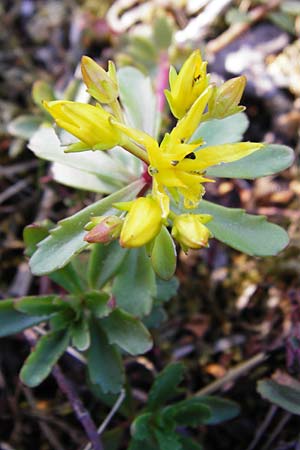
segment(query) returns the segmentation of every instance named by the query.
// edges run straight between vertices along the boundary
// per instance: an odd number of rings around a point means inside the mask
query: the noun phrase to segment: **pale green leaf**
[[[82,188],[83,176],[86,172],[86,177],[90,185],[93,181],[94,186],[94,190],[107,193],[115,191],[119,187],[132,181],[134,175],[123,166],[119,160],[119,157],[114,158],[114,149],[107,151],[88,151],[77,153],[64,153],[64,148],[61,143],[53,128],[49,126],[41,126],[38,130],[32,137],[28,145],[29,149],[33,151],[36,156],[43,159],[57,163],[54,170],[60,179],[66,182],[67,174],[78,174],[78,171],[82,173],[79,180],[79,186],[76,185],[76,180],[72,179],[68,181],[68,185],[76,187]],[[67,166],[70,170],[66,169],[66,174],[64,175],[62,166]],[[62,139],[66,139],[66,133],[62,133]],[[69,137],[68,143],[73,138]],[[100,179],[96,184],[96,178]],[[119,155],[118,148],[116,154]]]
[[[31,115],[20,115],[9,123],[8,128],[8,132],[13,135],[21,138],[26,140],[31,138],[37,130],[44,120],[40,117]]]
[[[213,396],[199,396],[192,399],[189,401],[198,401],[202,404],[207,406],[210,411],[210,417],[203,423],[210,425],[215,425],[232,419],[239,415],[240,411],[239,405],[235,402],[230,400],[219,397]]]
[[[157,104],[156,97],[153,90],[150,78],[145,76],[142,72],[133,67],[125,67],[118,70],[118,77],[120,93],[120,98],[124,108],[129,125],[135,128],[145,131],[152,136],[156,136],[158,124],[159,116],[157,109]]]
[[[274,174],[283,170],[291,166],[294,160],[294,153],[291,148],[283,145],[270,144],[258,151],[240,160],[230,163],[221,164],[217,166],[210,167],[206,172],[206,176],[232,178],[254,179],[265,176]]]
[[[228,208],[202,200],[200,206],[193,212],[198,212],[202,214],[210,214],[214,218],[206,225],[213,234],[215,238],[240,251],[253,256],[270,256],[275,255],[287,246],[289,239],[285,230],[275,224],[268,222],[264,216],[247,214],[243,209]]]
[[[64,164],[57,163],[53,163],[51,168],[51,172],[55,181],[59,183],[73,188],[78,189],[94,192],[109,194],[117,190],[118,186],[116,184],[107,182],[101,177],[95,174],[87,172],[83,170],[76,169],[68,166]]]
[[[300,390],[286,385],[280,384],[273,380],[267,379],[258,382],[257,389],[261,396],[266,399],[289,412],[293,414],[300,415]]]
[[[91,216],[108,215],[113,212],[112,204],[121,201],[127,201],[133,199],[141,189],[144,182],[138,179],[136,182],[85,208],[74,215],[59,222],[57,226],[52,230],[47,238],[38,244],[38,248],[31,258],[30,265],[32,272],[36,275],[43,275],[64,267],[71,259],[76,254],[85,249],[89,245],[82,239],[86,233],[84,229],[85,224],[89,221]]]
[[[195,132],[190,141],[191,142],[195,141],[202,137],[205,143],[201,148],[222,144],[231,143],[237,142],[242,140],[244,133],[248,127],[249,122],[246,114],[242,112],[222,119],[215,119],[202,123]]]

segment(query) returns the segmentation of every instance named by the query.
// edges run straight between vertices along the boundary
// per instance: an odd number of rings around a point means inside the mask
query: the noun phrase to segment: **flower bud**
[[[115,67],[112,61],[109,61],[109,68],[107,72],[98,64],[92,59],[86,56],[83,56],[81,62],[81,69],[84,82],[86,84],[88,93],[97,100],[101,103],[108,104],[114,102],[117,98],[119,94],[116,73]]]
[[[149,197],[141,197],[131,202],[129,206],[129,211],[126,217],[121,231],[120,240],[121,247],[139,247],[151,241],[160,231],[162,224],[162,212],[158,203],[153,199]]]
[[[246,76],[241,76],[229,80],[224,83],[219,87],[215,88],[212,96],[208,103],[208,113],[211,118],[221,119],[226,117],[237,113],[242,111],[246,108],[238,105],[242,97],[246,84]]]
[[[95,149],[104,150],[112,148],[121,142],[121,132],[111,122],[112,115],[99,105],[95,106],[78,102],[66,101],[57,101],[45,102],[44,100],[43,104],[45,108],[54,118],[58,126],[71,133],[79,139],[83,145],[78,146],[79,143],[71,145],[67,151],[80,151],[88,149]]]
[[[89,223],[84,228],[91,231],[85,235],[84,240],[90,243],[107,243],[118,238],[120,234],[123,223],[123,221],[120,217],[116,216],[105,216],[101,217],[93,217]]]
[[[207,215],[182,214],[178,216],[174,219],[172,231],[172,236],[179,242],[185,252],[190,248],[193,249],[197,249],[208,246],[208,239],[212,236],[210,230],[203,224],[211,220],[211,216]]]

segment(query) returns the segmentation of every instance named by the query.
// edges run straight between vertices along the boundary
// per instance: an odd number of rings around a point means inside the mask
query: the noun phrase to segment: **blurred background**
[[[41,100],[66,89],[72,92],[81,83],[78,65],[82,55],[90,55],[104,67],[111,58],[118,66],[133,65],[150,76],[155,87],[159,81],[162,71],[170,62],[178,68],[193,49],[200,47],[213,81],[219,82],[244,73],[248,82],[242,102],[250,123],[243,139],[288,145],[295,149],[295,164],[284,172],[255,181],[239,180],[221,180],[209,186],[207,197],[225,206],[245,208],[250,213],[265,215],[288,230],[291,239],[289,247],[276,257],[262,259],[241,254],[213,240],[208,249],[179,255],[180,262],[177,275],[181,284],[179,294],[168,305],[168,318],[155,333],[157,345],[147,357],[127,361],[127,370],[141,400],[149,388],[152,366],[160,370],[170,361],[183,360],[188,368],[188,388],[194,392],[223,378],[232,368],[250,361],[250,371],[245,368],[239,378],[221,384],[218,391],[241,403],[242,412],[239,418],[216,429],[202,429],[197,431],[204,439],[206,449],[299,449],[299,430],[297,419],[264,401],[255,390],[257,380],[269,376],[279,369],[298,379],[300,374],[299,344],[291,346],[291,342],[300,342],[300,225],[300,183],[298,162],[300,119],[300,2],[296,0],[131,0],[2,0],[0,7],[0,213],[0,294],[2,298],[49,292],[53,287],[47,277],[33,280],[24,257],[23,228],[34,221],[49,218],[55,222],[75,212],[97,198],[97,194],[77,190],[55,182],[49,164],[36,158],[27,148],[28,140],[43,121],[48,120],[40,106]],[[20,335],[0,340],[0,446],[1,450],[64,449],[79,448],[85,441],[84,433],[77,425],[69,406],[52,379],[48,380],[33,392],[19,383],[18,371],[29,350]],[[108,411],[90,394],[79,366],[74,372],[74,361],[66,360],[65,365],[91,413],[100,417]],[[129,426],[120,415],[115,417],[113,428],[125,432],[113,448],[112,439],[108,450],[127,448]],[[262,443],[255,447],[254,435],[267,416],[269,420]],[[171,122],[166,112],[164,119],[166,129]]]

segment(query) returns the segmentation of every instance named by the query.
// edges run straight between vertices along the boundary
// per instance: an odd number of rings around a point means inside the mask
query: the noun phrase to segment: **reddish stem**
[[[166,100],[165,96],[164,91],[168,86],[169,63],[168,55],[167,52],[161,52],[159,60],[158,73],[156,81],[156,92],[158,103],[158,109],[161,114],[164,110]]]

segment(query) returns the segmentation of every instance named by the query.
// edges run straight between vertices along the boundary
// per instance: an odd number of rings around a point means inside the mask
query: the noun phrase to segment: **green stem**
[[[110,106],[114,115],[119,122],[124,123],[124,119],[123,114],[119,101],[116,99],[115,101],[110,104]]]
[[[121,146],[126,150],[137,157],[138,158],[143,161],[148,165],[150,164],[150,163],[147,152],[140,147],[135,143],[129,139],[128,138],[124,138],[124,142],[121,143]]]
[[[168,218],[172,220],[173,222],[174,220],[177,216],[177,214],[176,214],[171,210],[170,209],[168,216]]]

